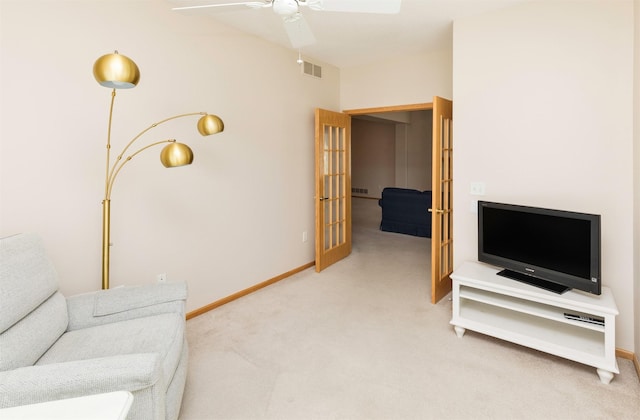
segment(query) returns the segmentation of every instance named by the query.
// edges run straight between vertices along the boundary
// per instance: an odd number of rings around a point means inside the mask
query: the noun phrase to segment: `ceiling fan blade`
[[[308,24],[304,18],[299,12],[295,16],[298,18],[287,17],[283,19],[283,25],[293,48],[300,48],[305,46],[314,44],[316,40]]]
[[[307,0],[305,1],[300,1],[300,5],[307,5],[310,9],[317,10],[341,12],[368,13],[391,14],[395,14],[399,13],[401,5],[401,0]]]
[[[253,8],[271,7],[272,3],[267,1],[245,1],[243,2],[224,3],[212,4],[198,5],[190,6],[174,7],[170,10],[176,11],[181,10],[188,10],[208,8],[225,7],[243,5]]]

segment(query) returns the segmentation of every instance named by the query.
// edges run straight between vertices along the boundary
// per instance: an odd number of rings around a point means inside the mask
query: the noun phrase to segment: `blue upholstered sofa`
[[[383,189],[382,196],[378,203],[382,209],[382,217],[380,229],[384,231],[400,233],[423,237],[431,237],[431,214],[428,210],[431,208],[432,198],[432,191],[426,191],[422,192],[417,190],[401,188],[388,187]]]

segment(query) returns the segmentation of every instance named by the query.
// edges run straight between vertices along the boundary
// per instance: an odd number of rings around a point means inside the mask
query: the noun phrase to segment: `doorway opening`
[[[350,115],[352,120],[351,135],[351,167],[352,171],[351,196],[355,198],[364,198],[378,200],[382,197],[382,190],[386,187],[408,188],[422,191],[431,189],[432,181],[432,121],[433,103],[428,103],[345,110],[344,113]]]
[[[432,103],[415,104],[411,105],[351,110],[342,111],[352,117],[360,115],[365,115],[389,112],[401,112],[431,110],[432,122],[431,188],[426,188],[432,192],[432,201],[431,206],[428,210],[431,214],[431,302],[436,303],[451,291],[451,280],[450,275],[453,270],[453,204],[452,200],[453,182],[453,150],[452,101],[435,96]],[[410,176],[406,181],[411,182]]]
[[[380,120],[380,115],[396,112],[424,111],[431,110],[432,124],[431,189],[428,188],[428,181],[424,184],[432,197],[430,207],[424,209],[431,214],[431,302],[436,303],[451,291],[451,274],[453,270],[453,206],[452,202],[453,180],[452,101],[435,96],[432,103],[348,110],[338,113],[316,108],[316,134],[315,138],[316,160],[316,272],[320,271],[350,254],[351,250],[351,226],[352,222],[351,205],[352,190],[351,175],[351,133],[352,119],[361,116]],[[331,234],[335,226],[344,226],[344,241],[331,242]],[[405,164],[404,180],[407,184],[411,181],[409,175],[411,165]],[[354,185],[354,191],[368,194],[369,189]],[[383,185],[379,183],[374,189],[375,195],[382,195]],[[414,154],[409,151],[406,154],[405,163]],[[428,170],[424,169],[421,173],[428,177]],[[394,166],[393,185],[396,183]],[[397,131],[402,133],[402,127]]]

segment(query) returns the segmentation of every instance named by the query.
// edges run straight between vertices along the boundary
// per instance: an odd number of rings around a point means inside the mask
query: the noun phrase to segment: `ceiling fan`
[[[306,8],[316,11],[392,14],[397,14],[400,10],[401,0],[263,0],[261,1],[245,1],[203,4],[198,5],[173,7],[173,11],[218,8],[225,8],[241,6],[254,9],[271,8],[275,14],[281,17],[286,33],[293,48],[299,48],[316,43],[316,40],[300,9]]]

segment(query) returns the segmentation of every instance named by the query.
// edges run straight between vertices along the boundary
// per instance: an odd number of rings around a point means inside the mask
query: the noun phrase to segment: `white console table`
[[[453,287],[453,314],[451,322],[458,337],[462,337],[467,329],[488,335],[595,367],[602,383],[608,384],[619,371],[615,353],[615,318],[618,312],[614,299],[609,288],[603,287],[600,296],[574,291],[569,291],[561,295],[498,276],[498,268],[478,262],[466,262],[452,273]],[[565,318],[565,313],[604,319],[604,326]]]

